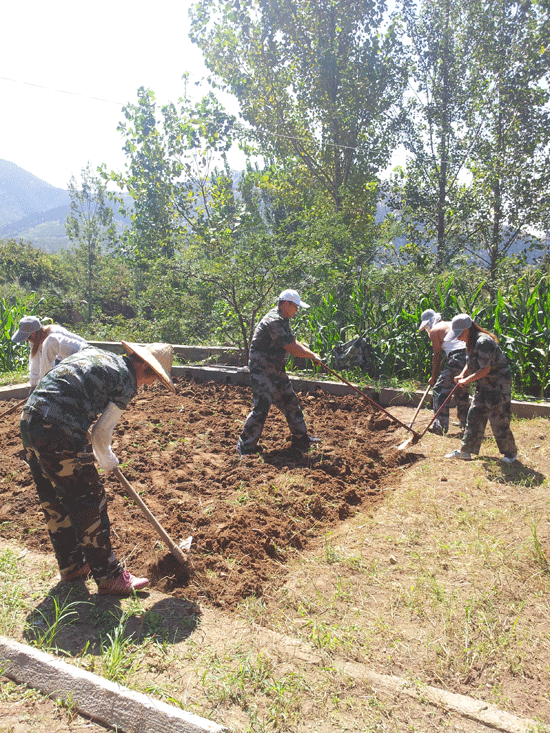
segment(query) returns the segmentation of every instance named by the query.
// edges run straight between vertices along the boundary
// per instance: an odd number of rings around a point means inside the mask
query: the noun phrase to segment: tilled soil
[[[234,449],[241,429],[251,406],[251,389],[234,385],[180,380],[175,396],[157,385],[142,389],[127,409],[114,432],[113,447],[125,476],[176,543],[192,535],[191,562],[180,566],[112,473],[104,475],[115,553],[134,574],[148,576],[152,587],[174,596],[229,609],[250,595],[261,596],[269,585],[279,583],[285,576],[285,560],[294,549],[300,550],[356,510],[381,501],[386,477],[411,456],[395,448],[408,434],[358,396],[334,397],[320,390],[299,395],[310,432],[322,440],[305,454],[291,447],[289,431],[283,416],[273,407],[260,442],[261,453],[241,459]],[[16,412],[0,422],[0,525],[4,539],[17,539],[28,548],[51,554],[51,547],[28,467],[23,459]]]

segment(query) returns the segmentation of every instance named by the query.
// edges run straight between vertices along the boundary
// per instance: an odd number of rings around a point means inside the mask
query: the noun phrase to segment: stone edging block
[[[0,666],[4,675],[20,684],[24,683],[44,694],[59,698],[72,705],[81,713],[101,723],[128,733],[222,733],[228,729],[218,724],[119,685],[34,648],[0,635]]]

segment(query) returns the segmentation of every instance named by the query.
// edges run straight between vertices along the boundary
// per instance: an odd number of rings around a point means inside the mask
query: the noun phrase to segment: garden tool
[[[406,425],[399,420],[359,389],[336,372],[331,369],[324,363],[320,362],[322,367],[331,374],[347,385],[379,410],[388,416],[394,422],[413,433],[413,437],[410,440],[414,439],[415,444],[419,438],[419,434],[410,427]]]
[[[180,564],[186,564],[188,560],[188,553],[193,537],[189,537],[178,545],[173,541],[130,483],[124,476],[117,466],[113,471],[120,482],[137,504],[145,516],[169,548],[172,554]]]
[[[461,386],[457,383],[455,386],[434,415],[432,419],[421,434],[416,433],[413,437],[408,439],[402,443],[398,446],[398,450],[405,450],[409,445],[413,445],[417,443],[425,434],[429,429],[433,423],[437,418],[444,407],[451,398],[457,389]]]
[[[23,400],[13,405],[7,410],[0,414],[0,419],[14,412],[19,408],[23,407],[26,403],[27,401],[27,397]]]
[[[430,385],[428,385],[419,403],[411,421],[409,424],[409,428],[411,428],[427,396],[430,389]]]

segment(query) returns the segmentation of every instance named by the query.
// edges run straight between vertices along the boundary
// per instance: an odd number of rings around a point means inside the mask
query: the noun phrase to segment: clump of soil
[[[157,385],[142,389],[130,405],[116,429],[112,444],[122,471],[175,542],[193,536],[190,566],[181,566],[161,542],[159,536],[111,473],[105,476],[115,553],[137,575],[147,574],[153,587],[176,596],[229,609],[251,594],[261,596],[266,586],[284,578],[284,560],[360,508],[380,502],[385,476],[408,457],[395,449],[403,433],[394,434],[394,425],[357,396],[334,397],[320,390],[300,396],[310,433],[322,439],[306,454],[292,448],[287,423],[274,407],[269,415],[260,444],[261,453],[241,459],[235,448],[240,431],[251,406],[251,392],[247,387],[179,380],[175,396]],[[51,547],[28,467],[23,460],[16,413],[0,422],[0,521],[4,538],[16,539],[30,548],[51,554]]]

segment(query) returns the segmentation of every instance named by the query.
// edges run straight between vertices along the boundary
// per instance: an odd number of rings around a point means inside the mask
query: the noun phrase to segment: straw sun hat
[[[130,343],[123,341],[121,343],[130,354],[134,354],[143,360],[155,373],[161,382],[170,390],[175,393],[176,391],[170,375],[173,359],[173,348],[171,344],[159,343],[148,344],[147,346],[135,343]]]

